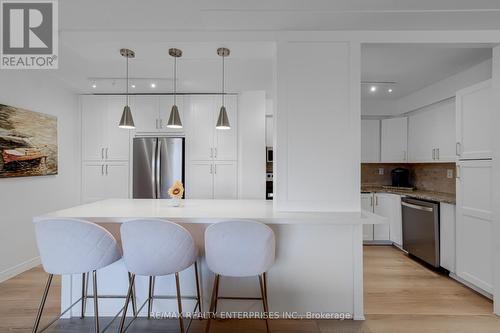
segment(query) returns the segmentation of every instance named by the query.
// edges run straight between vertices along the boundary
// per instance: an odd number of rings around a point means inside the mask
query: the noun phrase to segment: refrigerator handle
[[[156,198],[156,163],[157,147],[157,143],[156,140],[153,146],[151,157],[151,185],[153,193],[153,198]]]
[[[161,159],[160,161],[161,144],[161,140],[157,140],[156,154],[155,165],[155,179],[156,193],[156,197],[157,199],[161,197],[160,178],[160,167]]]

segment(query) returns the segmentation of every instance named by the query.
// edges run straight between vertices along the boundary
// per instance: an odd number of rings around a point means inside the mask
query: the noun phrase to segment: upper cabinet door
[[[407,161],[407,117],[400,117],[396,118],[386,119],[382,120],[381,147],[381,162],[403,162]]]
[[[141,96],[137,95],[135,96],[130,96],[130,105],[135,125],[135,132],[157,132],[160,128],[159,103],[159,96]]]
[[[456,92],[456,126],[457,152],[460,159],[477,159],[492,158],[492,109],[493,111],[492,97],[491,80],[488,80]]]
[[[124,129],[118,127],[126,101],[124,96],[108,96],[107,113],[106,111],[107,118],[105,123],[107,135],[107,143],[105,147],[105,158],[108,160],[125,161],[129,161],[130,141],[130,130]]]
[[[107,107],[107,96],[92,96],[81,96],[82,110],[82,126],[83,160],[105,160],[106,133],[105,127]]]
[[[214,164],[214,170],[213,168],[214,176],[214,199],[237,199],[237,163],[233,161],[216,161]]]
[[[380,162],[380,120],[376,120],[362,119],[361,122],[361,161],[365,163],[374,162]]]
[[[159,103],[160,127],[160,131],[166,133],[182,133],[186,130],[187,122],[185,108],[186,106],[184,102],[184,96],[176,96],[176,102],[180,116],[183,127],[181,128],[168,128],[167,125],[171,110],[173,105],[174,97],[170,95],[168,96],[159,96]]]
[[[436,129],[435,134],[435,150],[435,159],[440,162],[455,162],[456,158],[455,131],[456,126],[455,119],[455,102],[447,102],[434,111],[436,113],[435,118]]]
[[[216,98],[216,106],[214,116],[214,122],[212,126],[215,130],[214,159],[221,160],[237,160],[237,96],[229,95],[225,97],[225,105],[231,128],[222,130],[215,129],[215,127],[218,118],[220,107],[220,102],[217,103],[218,98]]]
[[[435,149],[437,148],[436,136],[437,126],[437,113],[432,110],[412,114],[409,118],[408,143],[409,157],[409,162],[434,162],[436,159],[436,153]],[[454,137],[450,134],[452,139]]]
[[[215,154],[213,145],[214,139],[215,122],[214,118],[215,100],[214,96],[203,96],[191,96],[189,99],[189,122],[190,126],[188,130],[189,134],[186,138],[186,144],[190,160],[206,160],[213,159]]]

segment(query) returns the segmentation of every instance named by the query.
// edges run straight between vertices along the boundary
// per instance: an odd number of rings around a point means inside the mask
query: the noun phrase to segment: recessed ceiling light
[[[390,87],[388,90],[388,93],[392,93],[393,91],[392,87],[391,89]]]
[[[151,88],[156,88],[156,84],[155,83],[151,83],[150,87],[151,85]]]
[[[371,92],[375,92],[377,89],[377,87],[375,86],[371,86],[370,89]]]
[[[133,85],[132,83],[131,88],[135,88],[136,87],[134,83]]]
[[[94,88],[94,90],[97,86],[94,82],[92,85],[92,88]]]

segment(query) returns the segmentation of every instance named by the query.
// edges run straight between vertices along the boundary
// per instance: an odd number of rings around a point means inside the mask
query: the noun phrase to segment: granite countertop
[[[416,189],[412,190],[385,188],[379,185],[361,185],[361,192],[389,193],[397,194],[419,199],[435,201],[452,204],[456,204],[456,195],[454,194]]]

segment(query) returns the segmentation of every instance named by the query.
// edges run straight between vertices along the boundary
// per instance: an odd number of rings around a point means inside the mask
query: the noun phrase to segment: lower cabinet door
[[[191,199],[213,199],[213,179],[214,167],[212,161],[196,161],[190,163],[186,177],[186,198]]]
[[[82,170],[82,202],[87,203],[92,202],[104,199],[105,197],[103,180],[105,171],[105,162],[84,162]]]
[[[369,212],[373,212],[373,204],[374,202],[373,193],[362,193],[361,196],[361,209]],[[366,241],[373,241],[374,224],[366,224],[364,225],[363,226],[363,240]]]
[[[106,198],[129,198],[129,182],[130,174],[129,167],[128,163],[106,163],[104,169],[104,175],[103,180],[105,187],[105,194]]]
[[[218,161],[214,163],[214,199],[237,199],[237,162],[233,161]]]
[[[374,213],[381,216],[388,218],[388,223],[384,224],[374,224],[374,240],[383,241],[390,241],[390,228],[393,211],[393,201],[390,194],[376,193],[374,196]]]
[[[389,194],[392,204],[392,212],[390,222],[390,240],[395,244],[402,246],[402,220],[401,199],[400,195]]]
[[[455,205],[445,203],[441,203],[440,206],[440,265],[451,272],[455,273],[455,250],[456,246],[455,237],[456,232],[455,213]]]

